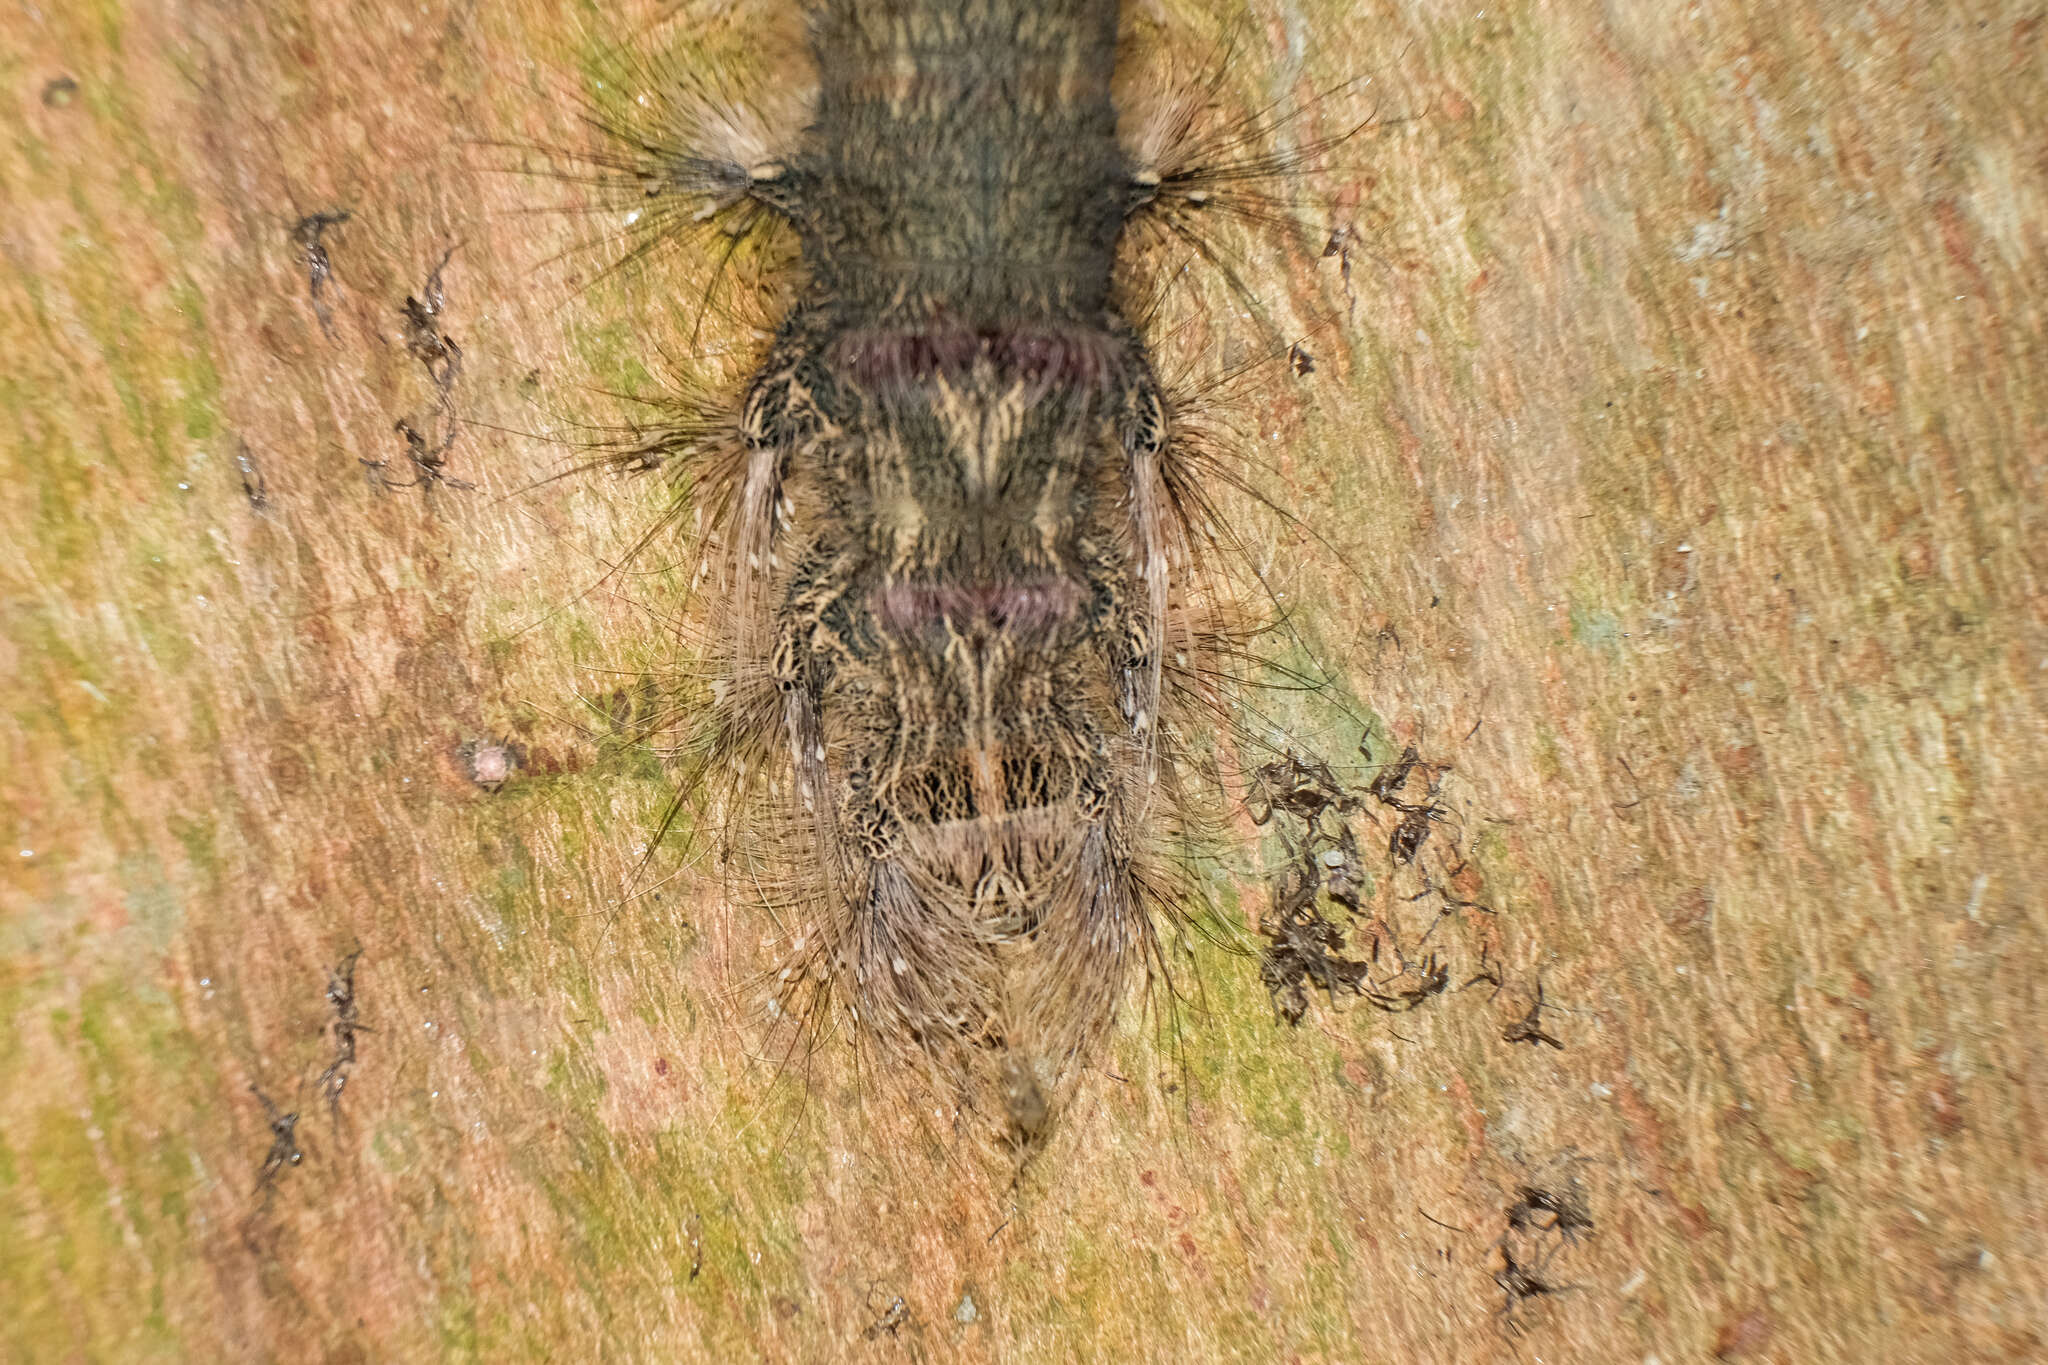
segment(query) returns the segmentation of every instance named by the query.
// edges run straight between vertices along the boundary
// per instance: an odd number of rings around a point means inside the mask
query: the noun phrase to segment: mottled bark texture
[[[2014,1360],[2044,1350],[2043,871],[2048,215],[2042,15],[2022,3],[1355,4],[1273,0],[1227,30],[1229,105],[1287,104],[1283,145],[1376,118],[1303,193],[1299,235],[1215,229],[1218,263],[1167,250],[1168,379],[1234,373],[1209,402],[1292,523],[1229,504],[1290,623],[1261,653],[1326,685],[1266,701],[1272,725],[1359,792],[1358,725],[1449,770],[1403,788],[1443,810],[1411,863],[1361,796],[1357,895],[1411,962],[1456,969],[1404,1014],[1311,992],[1300,1028],[1278,1025],[1254,959],[1202,942],[1173,1034],[1134,1014],[1016,1188],[864,1088],[831,1043],[794,1079],[757,1049],[745,972],[765,931],[669,844],[633,879],[675,777],[649,745],[688,651],[666,621],[692,565],[659,547],[607,577],[664,506],[657,483],[578,478],[517,492],[563,464],[562,447],[661,372],[756,356],[755,246],[742,245],[699,328],[705,258],[676,252],[614,276],[571,246],[597,229],[526,210],[577,195],[484,143],[578,142],[571,92],[608,72],[588,31],[641,32],[663,5],[155,1],[15,7],[4,24],[0,205],[0,528],[0,1354],[22,1359],[507,1359]],[[674,18],[688,69],[772,76],[757,17],[705,3]],[[1217,893],[1240,920],[1270,907],[1252,860]],[[1188,18],[1133,1],[1131,24]]]

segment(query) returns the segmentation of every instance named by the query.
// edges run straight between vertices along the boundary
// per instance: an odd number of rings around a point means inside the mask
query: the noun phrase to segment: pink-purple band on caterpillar
[[[852,381],[868,387],[906,387],[938,378],[958,379],[984,363],[997,373],[1047,387],[1106,390],[1123,369],[1124,349],[1117,338],[1097,328],[1078,326],[979,328],[941,326],[921,329],[876,330],[848,333],[834,344],[833,364]]]
[[[1040,636],[1071,617],[1082,600],[1082,588],[1068,578],[1044,577],[1012,583],[994,584],[896,583],[875,591],[872,600],[874,612],[885,629],[900,636],[915,636],[940,621],[950,621],[956,630],[978,625],[1027,638]]]

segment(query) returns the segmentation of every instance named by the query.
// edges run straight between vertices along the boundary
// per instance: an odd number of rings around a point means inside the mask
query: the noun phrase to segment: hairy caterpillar
[[[1097,0],[828,0],[808,17],[815,92],[765,107],[639,77],[595,113],[607,140],[585,158],[630,224],[632,258],[695,237],[726,262],[746,243],[792,239],[802,263],[773,339],[728,406],[691,404],[617,453],[619,464],[676,472],[705,547],[704,590],[717,673],[693,754],[741,860],[786,927],[777,998],[784,1013],[814,1024],[836,1004],[861,1039],[913,1060],[970,1107],[991,1111],[1016,1149],[1037,1145],[1135,980],[1164,970],[1159,926],[1180,904],[1167,843],[1184,824],[1179,738],[1191,708],[1214,707],[1212,653],[1228,634],[1198,583],[1204,555],[1230,536],[1210,502],[1211,481],[1234,477],[1183,432],[1142,330],[1146,281],[1131,242],[1143,229],[1193,241],[1188,217],[1213,207],[1268,214],[1259,186],[1284,167],[1258,153],[1244,124],[1205,134],[1200,92],[1117,104],[1119,9]]]

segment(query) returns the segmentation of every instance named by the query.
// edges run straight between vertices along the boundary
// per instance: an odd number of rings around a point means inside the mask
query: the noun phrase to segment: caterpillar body
[[[1218,536],[1201,448],[1185,440],[1138,323],[1127,246],[1138,225],[1163,226],[1275,168],[1250,154],[1204,162],[1192,104],[1166,99],[1140,117],[1118,111],[1119,11],[1104,0],[825,0],[807,18],[815,93],[775,118],[668,91],[647,123],[616,125],[601,163],[622,187],[647,246],[709,223],[736,239],[758,230],[793,235],[801,265],[770,345],[721,417],[695,413],[634,443],[621,462],[679,470],[705,540],[717,679],[695,751],[698,775],[724,787],[719,817],[757,880],[774,882],[786,953],[777,970],[779,1012],[813,1024],[835,1009],[859,1039],[933,1079],[1027,1154],[1038,1146],[1136,980],[1164,972],[1161,931],[1180,906],[1169,843],[1185,821],[1177,737],[1219,629],[1191,591],[1197,567]]]

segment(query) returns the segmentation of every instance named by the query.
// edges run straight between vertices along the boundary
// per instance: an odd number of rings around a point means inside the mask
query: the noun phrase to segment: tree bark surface
[[[837,1040],[803,1067],[760,1049],[745,970],[766,924],[669,842],[638,870],[675,781],[654,729],[686,646],[670,618],[693,565],[665,543],[611,573],[664,505],[657,482],[548,478],[624,393],[754,347],[749,251],[696,324],[713,263],[676,255],[616,274],[578,245],[607,226],[533,211],[577,193],[504,144],[571,143],[599,48],[665,18],[692,70],[760,72],[762,18],[717,6],[142,0],[15,7],[0,34],[0,533],[0,1354],[12,1359],[684,1359],[2010,1361],[2048,1350],[2048,1114],[2043,1113],[2048,492],[2048,35],[2032,3],[1261,3],[1225,33],[1228,101],[1289,111],[1274,137],[1301,145],[1372,118],[1302,190],[1299,233],[1217,230],[1219,264],[1170,258],[1171,362],[1197,377],[1255,480],[1293,515],[1247,517],[1247,549],[1288,622],[1260,647],[1315,684],[1266,704],[1281,741],[1360,776],[1359,729],[1448,767],[1424,859],[1396,866],[1385,828],[1360,823],[1388,951],[1440,955],[1447,987],[1401,1015],[1319,996],[1286,1028],[1239,943],[1197,944],[1178,1010],[1134,1011],[1049,1149],[1015,1181],[910,1116],[871,1102]],[[1270,893],[1252,863],[1217,885],[1227,916],[1254,922]],[[329,978],[359,948],[346,1018]],[[1135,26],[1187,16],[1132,3]]]

